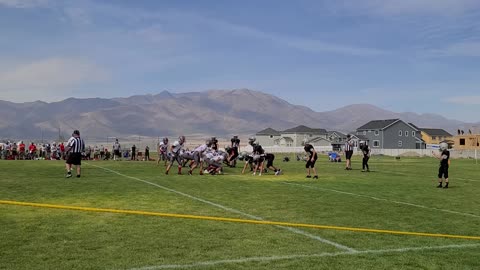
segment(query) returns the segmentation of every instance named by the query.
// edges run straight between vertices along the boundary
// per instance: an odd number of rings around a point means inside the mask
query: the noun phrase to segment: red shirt
[[[20,152],[24,152],[25,150],[25,143],[24,145],[23,143],[19,145],[19,150]]]
[[[60,146],[60,151],[63,152],[64,152],[65,148],[63,143],[61,143]]]
[[[32,144],[32,145],[29,146],[29,151],[32,152],[36,151],[36,146]]]

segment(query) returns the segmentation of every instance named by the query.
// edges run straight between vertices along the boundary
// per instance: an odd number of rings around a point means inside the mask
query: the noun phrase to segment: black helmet
[[[74,130],[72,134],[73,135],[81,136],[80,135],[80,134],[79,130]]]
[[[212,140],[210,139],[206,139],[205,144],[209,147],[211,147],[212,143]]]

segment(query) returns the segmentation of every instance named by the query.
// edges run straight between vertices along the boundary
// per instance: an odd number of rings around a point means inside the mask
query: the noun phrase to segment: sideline
[[[291,227],[296,227],[318,229],[325,229],[347,231],[386,234],[399,235],[418,236],[438,238],[449,238],[471,240],[480,240],[480,236],[471,236],[459,235],[443,234],[419,232],[413,232],[389,230],[364,228],[347,227],[323,225],[309,224],[296,223],[272,221],[243,219],[193,215],[166,213],[143,211],[115,209],[72,206],[25,202],[0,200],[0,204],[20,206],[26,206],[44,208],[49,208],[80,211],[124,214],[141,215],[189,219],[204,220],[225,222],[242,223],[262,225],[275,225]],[[348,252],[357,252],[359,251],[351,250]]]
[[[210,261],[198,262],[190,264],[180,264],[164,265],[150,266],[128,269],[131,270],[147,270],[170,269],[182,269],[203,267],[210,266],[230,264],[235,264],[253,262],[270,262],[284,260],[306,259],[311,258],[330,257],[354,255],[371,254],[398,253],[403,253],[415,251],[441,250],[448,249],[452,249],[473,248],[480,247],[480,244],[467,245],[456,245],[436,246],[416,247],[380,250],[369,250],[354,252],[338,252],[311,254],[284,255],[276,256],[254,257],[250,257],[238,259],[230,259],[214,261]]]

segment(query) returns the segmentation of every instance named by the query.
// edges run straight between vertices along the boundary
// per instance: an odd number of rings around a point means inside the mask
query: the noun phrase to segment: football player
[[[443,188],[448,188],[449,182],[449,173],[448,171],[450,163],[450,153],[448,149],[448,144],[444,142],[440,144],[439,152],[440,150],[441,154],[439,155],[433,151],[432,152],[432,153],[436,158],[440,160],[440,165],[438,173],[438,180],[439,184],[438,184],[437,188],[442,188],[442,177],[445,179],[445,186],[443,186]]]
[[[306,164],[307,174],[306,178],[311,178],[311,170],[313,170],[314,174],[313,179],[318,179],[317,171],[316,171],[315,167],[315,163],[317,159],[318,158],[317,153],[314,148],[313,145],[309,144],[305,144],[304,147],[305,152],[307,152],[308,156],[307,162]]]
[[[158,148],[158,152],[157,167],[159,164],[161,159],[162,160],[166,163],[164,164],[165,166],[167,165],[168,155],[167,157],[168,151],[168,142],[169,142],[167,137],[166,137],[161,140],[163,141],[159,143]]]
[[[178,140],[174,142],[171,146],[171,152],[170,161],[167,167],[165,174],[169,175],[168,174],[171,167],[174,163],[176,161],[178,165],[178,174],[180,175],[183,173],[181,172],[183,161],[182,163],[181,151],[186,141],[184,136],[179,136]]]
[[[192,175],[194,169],[199,165],[200,165],[200,175],[204,174],[203,173],[203,157],[206,153],[206,152],[212,145],[212,140],[210,139],[205,142],[205,144],[203,144],[194,149],[193,154],[193,158],[192,160],[194,161],[189,171],[189,175]]]

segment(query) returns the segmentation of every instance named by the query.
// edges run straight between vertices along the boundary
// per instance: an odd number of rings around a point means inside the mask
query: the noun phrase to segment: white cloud
[[[49,5],[50,4],[50,0],[0,0],[0,6],[4,6],[12,8],[27,8],[44,7]]]
[[[469,11],[474,8],[480,7],[480,1],[476,0],[364,0],[360,1],[356,0],[337,0],[329,2],[325,7],[329,10],[338,13],[342,12],[367,13],[385,16],[398,15],[420,14],[443,15],[452,15],[461,14]]]
[[[36,100],[36,99],[49,100],[65,97],[71,89],[90,83],[97,83],[109,80],[108,72],[89,61],[82,59],[68,58],[51,58],[17,66],[10,70],[0,73],[0,90],[2,93],[2,99],[15,101]]]
[[[137,29],[136,33],[138,36],[146,40],[154,43],[163,44],[171,44],[184,38],[182,35],[173,33],[165,30],[165,26],[164,28],[161,24],[155,24],[138,30]]]
[[[480,105],[480,96],[454,96],[456,97],[452,97],[445,99],[446,102],[455,104],[466,105]]]
[[[441,49],[431,50],[430,53],[434,56],[461,56],[476,57],[480,57],[480,42],[471,41],[467,41],[465,42],[460,42],[452,44],[446,47]]]
[[[321,40],[315,39],[296,37],[272,33],[264,32],[255,28],[243,25],[235,24],[229,22],[197,16],[190,15],[191,19],[201,23],[206,23],[230,34],[242,35],[259,39],[269,40],[275,44],[285,46],[303,51],[317,53],[334,53],[361,56],[368,56],[386,54],[387,52],[379,49],[356,46],[327,42]]]

